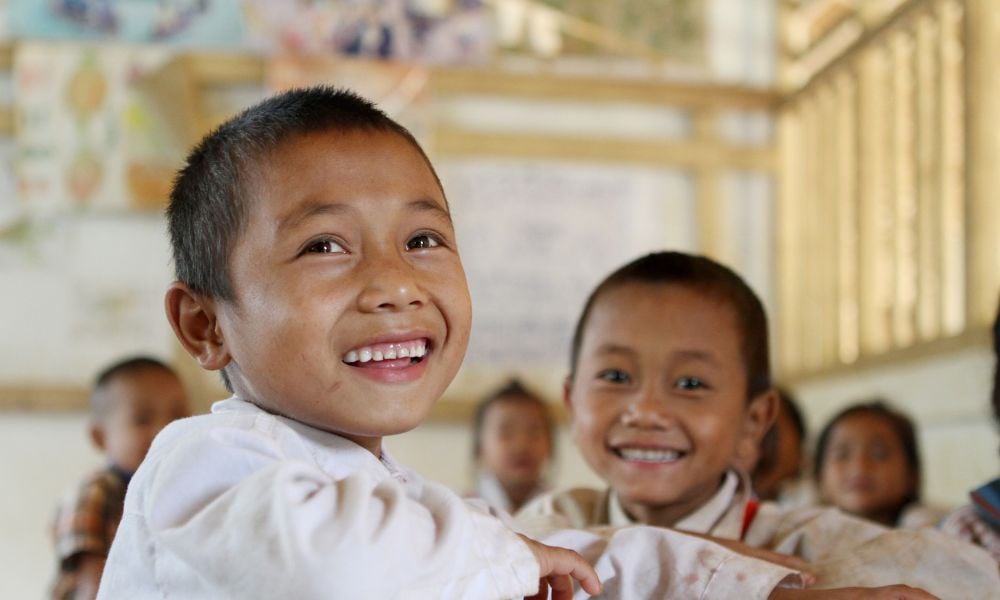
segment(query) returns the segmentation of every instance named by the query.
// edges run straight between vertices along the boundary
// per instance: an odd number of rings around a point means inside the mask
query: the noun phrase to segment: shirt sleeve
[[[594,528],[587,530],[567,530],[554,533],[541,540],[545,543],[576,549],[593,564],[604,586],[604,598],[725,598],[766,599],[779,586],[802,588],[801,573],[784,567],[736,553],[705,539],[658,527],[636,526],[623,528]]]
[[[85,480],[67,496],[63,500],[57,509],[52,528],[56,554],[58,559],[63,566],[79,557],[83,553],[92,553],[106,556],[111,543],[111,535],[114,525],[110,520],[120,518],[120,505],[116,511],[110,505],[115,495],[99,476],[91,476]],[[117,499],[120,504],[121,499],[120,494]]]
[[[538,565],[526,544],[494,517],[470,510],[457,495],[437,484],[406,486],[389,477],[378,481],[363,469],[336,481],[309,461],[288,459],[268,440],[246,433],[232,431],[183,442],[162,456],[148,479],[140,508],[160,555],[159,577],[169,578],[168,562],[179,562],[177,572],[194,573],[209,596],[315,598],[341,597],[372,598],[403,596],[417,598],[509,598],[532,594],[538,589]]]

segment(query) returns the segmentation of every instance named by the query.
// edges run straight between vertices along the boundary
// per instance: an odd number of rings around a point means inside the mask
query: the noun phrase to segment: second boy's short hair
[[[296,136],[329,131],[345,132],[363,130],[395,133],[407,140],[420,152],[436,178],[436,173],[419,145],[408,130],[394,121],[370,102],[351,92],[326,86],[293,90],[268,98],[226,122],[202,140],[189,155],[174,184],[167,213],[177,279],[185,283],[195,292],[229,301],[236,299],[229,273],[229,255],[247,223],[248,204],[257,198],[256,174],[267,157],[284,142]]]
[[[513,401],[536,405],[543,415],[550,444],[550,448],[554,451],[555,441],[555,427],[554,420],[548,406],[541,396],[533,391],[516,378],[512,378],[500,387],[489,394],[477,405],[473,419],[473,457],[477,459],[481,456],[482,442],[482,434],[486,416],[490,408],[502,401]]]
[[[91,418],[95,421],[103,421],[114,408],[111,397],[104,393],[107,387],[119,378],[151,370],[157,370],[176,375],[175,371],[165,363],[150,356],[139,355],[122,359],[104,368],[97,376],[94,383],[90,398]]]
[[[742,352],[747,374],[747,398],[753,398],[771,388],[768,331],[766,313],[760,300],[742,278],[730,269],[706,257],[671,251],[647,254],[623,266],[605,278],[591,294],[577,323],[572,340],[570,367],[571,376],[575,373],[584,331],[591,312],[596,302],[605,292],[629,283],[666,284],[692,288],[712,295],[732,308],[740,330]]]

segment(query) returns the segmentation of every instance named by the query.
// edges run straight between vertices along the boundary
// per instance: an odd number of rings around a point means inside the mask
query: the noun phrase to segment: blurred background
[[[704,253],[733,267],[751,283],[769,309],[777,379],[797,394],[812,432],[844,405],[878,394],[915,416],[923,449],[925,498],[944,507],[964,503],[967,490],[998,472],[997,436],[987,408],[993,365],[988,333],[1000,292],[1000,96],[1000,3],[990,0],[28,0],[0,0],[0,482],[0,596],[41,597],[53,571],[48,525],[59,494],[101,459],[86,437],[87,392],[97,369],[129,353],[153,354],[177,366],[200,412],[226,395],[215,374],[202,373],[177,345],[163,315],[162,297],[173,275],[162,214],[172,177],[189,146],[228,116],[277,90],[318,83],[348,86],[369,97],[415,133],[439,171],[454,213],[475,311],[472,341],[462,372],[426,424],[386,443],[404,463],[459,490],[469,487],[472,474],[469,423],[475,403],[485,392],[515,374],[543,392],[558,413],[571,329],[589,290],[611,269],[644,252],[665,248]],[[551,481],[558,486],[598,484],[562,432]]]

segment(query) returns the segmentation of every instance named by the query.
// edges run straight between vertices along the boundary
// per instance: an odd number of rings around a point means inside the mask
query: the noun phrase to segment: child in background
[[[476,409],[473,425],[474,444],[473,455],[478,467],[478,477],[474,495],[482,499],[493,508],[512,514],[528,501],[544,490],[543,473],[553,452],[554,432],[553,420],[544,401],[514,378],[480,402]]]
[[[806,432],[804,421],[800,411],[789,391],[775,387],[779,403],[776,419],[765,435],[760,446],[760,455],[756,465],[750,472],[754,491],[759,499],[778,502],[786,506],[800,506],[810,503],[809,499],[814,495],[811,482],[802,477],[806,462],[804,447]]]
[[[815,475],[822,501],[846,512],[891,527],[912,528],[936,525],[945,514],[920,504],[921,464],[915,428],[910,418],[879,400],[849,406],[831,419],[822,431],[817,442]]]
[[[70,492],[59,506],[53,526],[54,541],[59,568],[51,597],[59,600],[95,598],[106,558],[121,518],[125,493],[130,479],[145,456],[155,435],[170,422],[188,415],[188,400],[180,380],[171,368],[156,359],[145,357],[132,357],[109,366],[99,374],[91,393],[89,434],[93,443],[106,457],[106,466],[91,474]]]
[[[1000,592],[1000,577],[992,560],[973,546],[958,543],[934,531],[896,532],[830,509],[784,511],[769,502],[758,506],[748,482],[730,468],[739,446],[758,443],[773,420],[778,400],[770,382],[766,317],[759,299],[735,273],[709,259],[673,252],[645,256],[609,275],[590,296],[575,330],[564,397],[570,417],[573,437],[589,465],[611,486],[604,490],[579,488],[545,495],[528,504],[516,518],[524,530],[539,536],[556,529],[644,524],[675,528],[795,555],[809,561],[821,587],[871,586],[877,589],[776,590],[775,597],[928,598],[928,593],[892,583],[926,587],[950,597],[996,598]],[[739,597],[730,590],[721,590],[713,597]]]
[[[958,509],[944,519],[940,528],[946,533],[959,537],[986,549],[1000,565],[1000,476],[970,492],[970,503]],[[993,347],[995,358],[994,376],[992,390],[992,410],[996,424],[1000,426],[1000,305],[993,326]]]

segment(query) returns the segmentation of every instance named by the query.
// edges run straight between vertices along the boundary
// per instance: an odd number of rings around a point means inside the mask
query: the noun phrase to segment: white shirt
[[[238,398],[215,403],[211,414],[177,421],[161,432],[129,486],[124,515],[105,568],[99,599],[197,598],[511,598],[536,592],[540,570],[530,550],[513,532],[492,516],[476,511],[444,486],[425,481],[383,453],[381,460],[349,440],[264,411]]]

